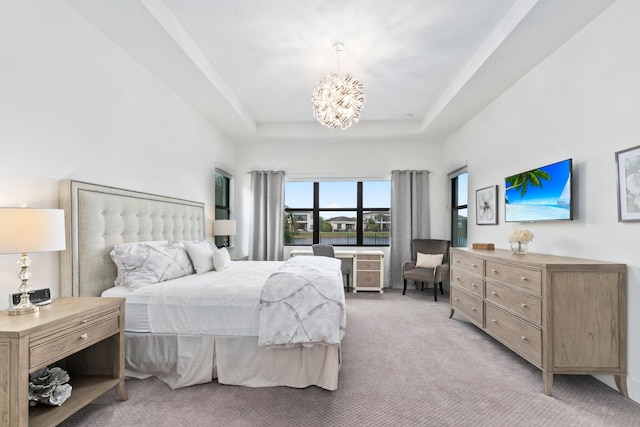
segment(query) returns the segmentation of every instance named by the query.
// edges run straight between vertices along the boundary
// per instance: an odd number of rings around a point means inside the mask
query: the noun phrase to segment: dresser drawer
[[[459,268],[453,268],[451,275],[451,282],[466,290],[475,294],[479,297],[484,297],[484,282],[482,278]]]
[[[534,326],[489,304],[485,304],[486,320],[486,330],[496,337],[502,340],[506,345],[538,366],[542,366],[542,336],[541,329]]]
[[[451,307],[456,310],[458,310],[479,326],[482,327],[483,323],[483,305],[482,300],[460,290],[455,285],[451,287]]]
[[[87,319],[81,319],[72,321],[70,326],[65,327],[59,325],[55,328],[33,337],[30,343],[30,361],[29,365],[30,369],[47,365],[48,362],[58,360],[65,356],[76,352],[80,349],[91,345],[107,336],[115,334],[120,332],[119,315],[119,311],[102,315]]]
[[[372,272],[374,271],[358,271],[356,278],[356,286],[361,287],[380,287],[380,272],[378,271]]]
[[[367,255],[357,254],[356,257],[358,261],[380,261],[381,259],[381,255]]]
[[[482,258],[476,256],[455,252],[451,252],[451,267],[463,269],[474,273],[480,276],[484,276],[484,262]]]
[[[375,271],[380,271],[380,263],[381,265],[379,258],[375,260],[362,260],[358,257],[356,264],[356,269],[360,271],[360,270]]]
[[[493,303],[524,317],[537,325],[541,325],[542,311],[542,304],[541,299],[512,290],[487,281],[486,286],[486,299]]]
[[[531,292],[537,295],[541,295],[541,271],[508,265],[488,260],[486,261],[486,278],[490,278]]]

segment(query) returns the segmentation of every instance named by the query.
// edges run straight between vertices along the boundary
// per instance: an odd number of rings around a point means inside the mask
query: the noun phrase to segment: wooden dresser
[[[451,316],[458,312],[496,339],[537,367],[542,370],[544,393],[551,395],[554,374],[613,374],[620,394],[628,397],[626,381],[627,324],[626,265],[574,258],[538,254],[514,255],[508,250],[475,250],[464,248],[451,248]]]
[[[384,279],[384,268],[383,255],[382,251],[362,251],[355,254],[353,261],[354,265],[353,290],[354,294],[359,291],[375,291],[383,293]]]
[[[127,400],[124,379],[124,298],[74,298],[57,298],[50,304],[41,307],[39,312],[33,315],[9,316],[6,311],[0,311],[0,426],[55,426],[108,390],[115,387],[119,400]],[[30,408],[28,401],[29,373],[51,365],[59,366],[69,372],[72,394],[60,407],[39,405]]]

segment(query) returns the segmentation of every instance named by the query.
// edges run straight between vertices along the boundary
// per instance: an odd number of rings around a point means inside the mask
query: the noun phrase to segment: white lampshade
[[[214,220],[214,236],[231,236],[236,234],[236,220]]]
[[[56,251],[65,250],[65,234],[64,211],[60,209],[9,208],[0,208],[0,254]]]

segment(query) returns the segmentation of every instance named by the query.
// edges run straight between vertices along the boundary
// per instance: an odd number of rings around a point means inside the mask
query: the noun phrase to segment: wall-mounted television
[[[572,197],[572,158],[561,161],[517,174],[505,178],[505,222],[521,222],[567,220],[573,220]]]

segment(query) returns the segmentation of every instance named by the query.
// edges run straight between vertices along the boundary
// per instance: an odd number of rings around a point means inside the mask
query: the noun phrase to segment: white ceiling
[[[614,0],[233,0],[66,0],[71,6],[230,137],[240,143],[288,140],[360,141],[373,138],[441,141],[462,125],[611,4]],[[346,130],[326,129],[312,117],[310,98],[315,82],[328,73],[339,70],[343,73],[350,72],[363,83],[366,100],[360,122]],[[346,49],[338,55],[332,47],[337,42],[344,43]]]

